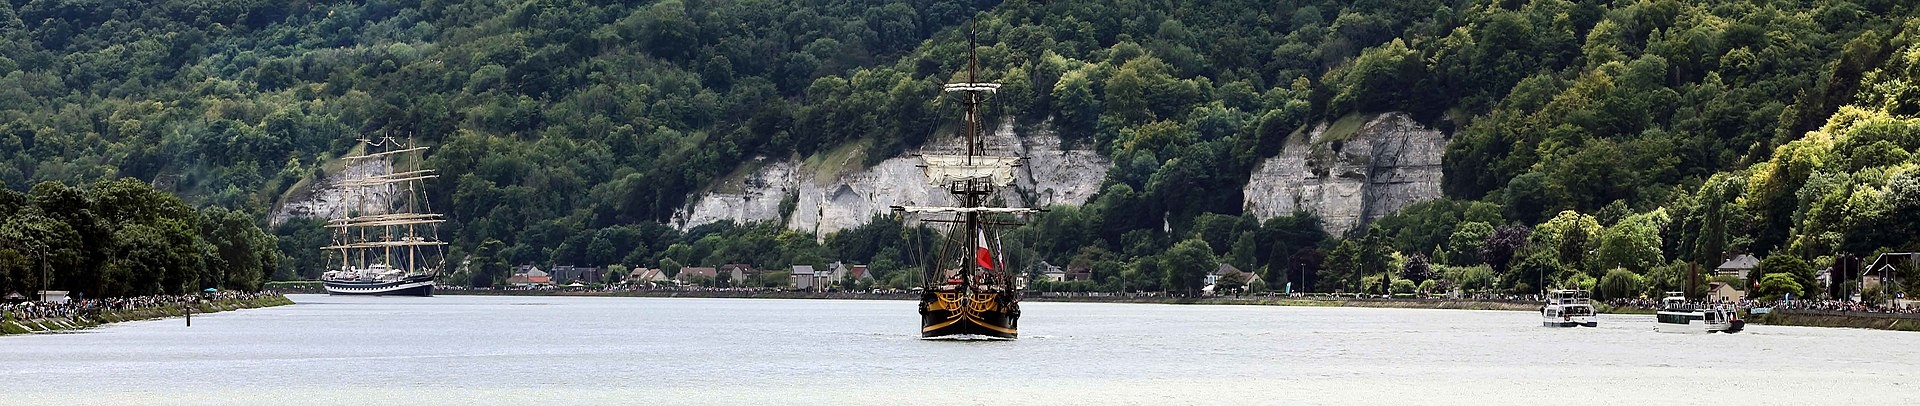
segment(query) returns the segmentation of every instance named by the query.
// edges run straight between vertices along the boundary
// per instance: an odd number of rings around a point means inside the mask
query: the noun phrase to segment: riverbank
[[[1271,296],[1193,298],[1154,296],[1026,296],[1021,300],[1037,302],[1073,302],[1163,304],[1234,305],[1395,308],[1429,309],[1527,311],[1539,311],[1539,303],[1440,299],[1366,299],[1344,298],[1302,298]],[[501,290],[457,290],[444,289],[435,291],[435,295],[534,296],[639,297],[735,298],[740,299],[829,299],[852,300],[917,300],[918,295],[910,293],[791,292],[767,291],[605,291]]]
[[[96,314],[72,317],[46,318],[20,320],[8,319],[0,322],[0,335],[17,334],[85,329],[110,323],[184,316],[186,308],[179,306],[158,306],[132,309],[102,311]],[[275,294],[256,298],[213,301],[198,304],[192,313],[201,314],[235,310],[290,305],[294,303],[283,295]]]
[[[1750,316],[1749,321],[1760,324],[1813,327],[1855,328],[1920,332],[1920,315],[1849,312],[1836,312],[1800,310],[1796,311],[1779,310],[1766,314]]]
[[[1189,298],[1152,296],[1027,296],[1022,300],[1038,302],[1065,302],[1221,305],[1387,308],[1539,312],[1541,306],[1538,302],[1518,301],[1435,299],[1378,299],[1319,297],[1284,297],[1274,296]],[[606,292],[534,290],[439,290],[435,294],[450,295],[628,297],[663,297],[763,299],[917,300],[919,296],[909,293],[887,294],[835,292],[709,291],[612,291]],[[1920,331],[1920,318],[1868,313],[1855,313],[1824,315],[1774,313],[1770,315],[1748,316],[1748,320],[1756,324],[1795,326],[1855,328],[1907,331]],[[1657,310],[1631,306],[1613,306],[1597,302],[1596,311],[1603,314],[1626,315],[1653,315]]]

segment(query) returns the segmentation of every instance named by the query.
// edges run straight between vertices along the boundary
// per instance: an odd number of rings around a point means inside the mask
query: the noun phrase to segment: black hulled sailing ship
[[[977,58],[970,54],[965,82],[945,84],[944,91],[963,103],[965,153],[950,155],[921,155],[930,184],[944,187],[960,205],[949,207],[919,206],[895,206],[895,210],[944,230],[942,243],[926,262],[919,311],[922,316],[922,338],[954,338],[975,337],[1005,339],[1017,338],[1020,294],[1014,273],[1008,269],[997,232],[999,228],[1018,224],[1016,217],[1032,213],[1035,209],[992,206],[997,192],[1011,187],[1015,182],[1014,169],[1022,158],[1017,156],[988,155],[977,108],[999,88],[1000,84],[977,81]]]
[[[359,164],[369,160],[385,160],[385,172],[342,181],[343,201],[348,206],[326,224],[334,244],[321,248],[338,259],[338,267],[324,272],[322,278],[325,289],[332,295],[432,296],[436,275],[445,267],[444,244],[437,236],[437,225],[445,221],[442,215],[431,213],[422,181],[436,177],[433,170],[420,168],[422,152],[428,149],[390,137],[362,140],[364,153],[342,158]]]

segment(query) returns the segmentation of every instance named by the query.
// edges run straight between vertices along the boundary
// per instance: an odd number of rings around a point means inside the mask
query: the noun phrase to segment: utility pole
[[[39,293],[39,301],[46,302],[46,293],[50,287],[49,281],[50,281],[49,273],[47,263],[45,250],[43,249],[39,251],[42,262],[42,278],[43,286]]]

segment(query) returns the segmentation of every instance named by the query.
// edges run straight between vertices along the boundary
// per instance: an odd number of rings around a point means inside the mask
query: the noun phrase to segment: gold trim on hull
[[[997,293],[980,293],[966,294],[955,292],[939,292],[929,295],[924,301],[922,336],[926,338],[954,335],[974,334],[1004,338],[1017,338],[1017,303],[1002,307]]]

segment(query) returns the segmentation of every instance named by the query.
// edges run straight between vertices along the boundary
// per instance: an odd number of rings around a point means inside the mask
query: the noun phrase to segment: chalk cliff
[[[963,142],[955,136],[938,139],[911,153],[891,158],[871,167],[824,179],[816,174],[834,172],[819,166],[845,167],[850,162],[801,162],[762,159],[754,164],[759,168],[739,178],[725,180],[700,195],[674,219],[677,227],[686,229],[723,220],[742,222],[780,219],[780,204],[790,193],[795,199],[794,211],[786,223],[787,228],[824,234],[865,224],[874,215],[887,213],[894,205],[953,205],[957,203],[941,188],[928,183],[916,154],[950,154],[962,152]],[[1112,163],[1091,150],[1064,149],[1058,136],[1046,130],[1017,131],[1012,121],[1005,121],[985,140],[992,154],[1029,156],[1017,175],[1016,195],[1006,195],[1011,206],[1044,206],[1056,204],[1083,204],[1096,191]]]
[[[303,190],[296,190],[291,193],[292,198],[276,207],[271,214],[270,223],[277,225],[292,217],[340,218],[348,211],[374,212],[383,207],[388,198],[387,193],[355,188],[365,194],[349,193],[348,189],[340,185],[340,181],[391,173],[391,163],[383,159],[367,159],[348,163],[339,173],[323,173]]]
[[[1331,130],[1328,123],[1318,124],[1304,135],[1289,139],[1280,155],[1266,159],[1257,166],[1244,190],[1246,210],[1262,218],[1277,216],[1300,210],[1318,214],[1327,232],[1339,236],[1412,204],[1441,197],[1442,160],[1448,138],[1440,131],[1423,126],[1404,113],[1393,112],[1365,117],[1355,130]]]

